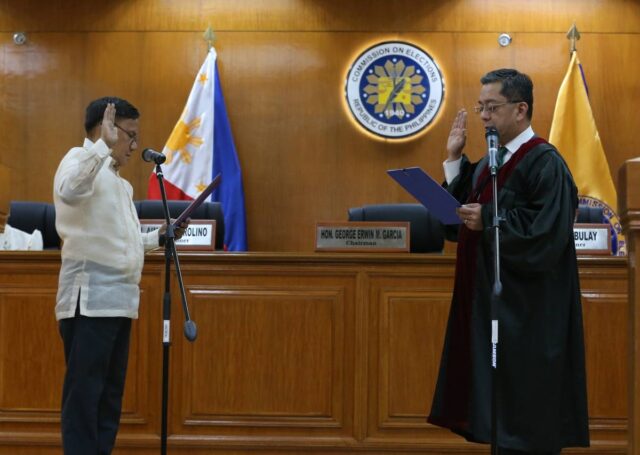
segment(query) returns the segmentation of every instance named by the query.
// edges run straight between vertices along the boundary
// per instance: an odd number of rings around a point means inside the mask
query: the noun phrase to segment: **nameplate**
[[[611,255],[611,241],[610,224],[574,224],[574,240],[577,254],[596,254]]]
[[[182,250],[215,250],[215,244],[216,220],[191,220],[182,237],[176,241],[176,248]],[[161,220],[140,220],[142,233],[150,232],[157,229],[165,222]]]
[[[316,226],[316,251],[329,251],[334,252],[357,251],[396,252],[410,252],[410,222],[318,222]]]

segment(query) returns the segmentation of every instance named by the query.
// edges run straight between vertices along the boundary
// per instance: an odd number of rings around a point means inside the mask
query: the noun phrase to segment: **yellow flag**
[[[573,175],[580,195],[595,198],[607,204],[614,212],[616,211],[617,197],[609,167],[594,120],[577,52],[573,51],[570,64],[559,91],[557,99],[549,138],[549,142],[555,145],[565,159]]]

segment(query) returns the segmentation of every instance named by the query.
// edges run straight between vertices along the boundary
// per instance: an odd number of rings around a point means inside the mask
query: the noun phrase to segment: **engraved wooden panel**
[[[582,270],[580,275],[585,335],[585,351],[586,355],[589,415],[595,419],[624,419],[627,414],[627,366],[625,361],[628,349],[628,334],[625,329],[627,325],[627,300],[626,274],[624,269],[613,270],[594,267],[594,269]],[[612,356],[612,351],[621,355]],[[608,324],[601,324],[604,319]]]
[[[344,302],[339,288],[334,291],[310,288],[291,290],[217,288],[208,290],[192,290],[190,294],[194,315],[202,328],[201,341],[185,352],[192,351],[190,376],[188,421],[218,419],[243,421],[249,416],[258,421],[277,420],[281,418],[310,425],[335,426],[340,423],[340,406],[341,400],[343,358],[342,354],[344,317]]]
[[[627,330],[628,311],[627,276],[624,269],[615,266],[621,260],[612,258],[605,262],[586,257],[581,259],[580,280],[583,308],[587,373],[587,388],[590,423],[590,434],[593,445],[601,443],[603,448],[624,450],[627,422],[628,407],[627,403],[628,389],[628,365],[627,361],[629,337]],[[586,267],[586,263],[591,263],[591,267]]]
[[[64,359],[61,340],[59,336],[53,310],[55,303],[59,254],[45,255],[34,253],[44,259],[40,262],[16,260],[7,263],[5,258],[9,256],[16,257],[13,253],[3,252],[0,256],[0,438],[0,444],[8,440],[19,441],[44,441],[51,444],[59,444],[59,408],[64,368]]]
[[[132,328],[128,370],[123,401],[123,409],[120,428],[114,454],[123,454],[134,453],[157,453],[159,449],[161,424],[162,344],[162,302],[164,286],[164,264],[160,259],[147,256],[140,285],[141,291],[139,313],[139,319],[132,322]],[[174,373],[169,372],[169,379],[173,379]],[[147,452],[139,448],[151,448]]]
[[[20,420],[22,414],[38,413],[40,418],[54,418],[59,409],[64,369],[64,359],[61,339],[50,336],[57,333],[57,325],[52,311],[55,304],[56,288],[36,287],[26,283],[21,286],[4,285],[0,289],[0,331],[3,335],[0,341],[0,406],[2,418]],[[43,381],[47,381],[47,387],[43,387]]]
[[[627,361],[628,365],[628,434],[627,438],[629,453],[634,455],[640,453],[640,356],[638,351],[640,331],[640,272],[637,266],[640,253],[638,240],[640,224],[640,163],[638,159],[633,159],[625,162],[619,171],[620,188],[618,194],[618,204],[621,215],[621,222],[628,245],[628,261],[627,265],[628,279],[628,323],[627,328],[629,338],[628,343]]]
[[[199,326],[199,337],[193,345],[182,338],[182,316],[176,283],[172,283],[173,299],[169,416],[170,452],[181,455],[194,452],[227,455],[285,452],[344,455],[355,452],[379,455],[386,453],[487,453],[487,446],[469,444],[448,431],[428,425],[424,420],[430,406],[439,363],[452,286],[455,258],[445,255],[339,254],[212,254],[190,253],[181,256],[193,318]],[[0,254],[0,454],[50,455],[60,453],[57,409],[63,370],[62,347],[53,316],[53,303],[60,257],[55,253],[6,253]],[[584,310],[592,448],[569,451],[578,454],[626,454],[626,365],[625,258],[580,258],[580,269]],[[124,413],[116,453],[157,454],[159,442],[162,352],[161,304],[163,281],[163,255],[148,255],[143,276],[140,318],[134,325]]]
[[[353,420],[355,273],[349,272],[336,276],[335,271],[301,272],[285,267],[246,271],[209,270],[209,276],[204,276],[201,271],[185,270],[185,277],[193,318],[199,326],[198,340],[190,345],[178,332],[175,347],[181,358],[176,358],[176,371],[180,372],[174,383],[173,392],[181,406],[173,421],[174,439],[189,440],[191,435],[207,438],[226,434],[228,440],[241,441],[250,436],[256,446],[270,445],[277,441],[314,434],[326,442],[353,438]]]
[[[380,423],[382,428],[391,428],[419,423],[422,427],[434,393],[439,363],[451,298],[451,292],[430,292],[429,298],[416,292],[392,292],[386,291],[382,299],[380,311],[380,345],[382,349],[380,374],[381,390],[387,390],[387,396],[382,395],[380,404]]]
[[[65,366],[62,341],[59,334],[54,312],[56,298],[59,254],[54,253],[29,253],[24,257],[39,255],[44,265],[31,261],[28,266],[3,262],[0,266],[0,363],[0,422],[5,430],[10,430],[13,438],[49,443],[59,444],[59,414]],[[148,343],[144,324],[141,329],[134,321],[130,348],[129,371],[123,403],[122,434],[127,434],[129,424],[139,425],[145,421],[149,398],[144,392],[150,374],[146,367],[148,356],[145,350]],[[0,440],[6,439],[8,433],[0,431]],[[141,315],[146,320],[146,311],[142,308]],[[51,263],[48,259],[53,257],[56,262]]]
[[[52,413],[58,409],[62,382],[59,373],[63,371],[64,359],[62,353],[62,344],[58,335],[53,310],[57,288],[57,263],[58,254],[53,255],[55,262],[26,268],[20,262],[0,265],[0,357],[0,406],[2,418],[17,421],[22,420],[21,412],[26,416],[30,415],[37,421],[51,421]],[[2,252],[5,257],[11,253]]]
[[[639,233],[640,221],[640,210],[638,186],[632,183],[640,181],[640,169],[637,162],[626,162],[620,172],[625,181],[623,192],[624,197],[618,197],[624,212],[623,225],[628,245],[629,263],[628,268],[629,278],[629,295],[628,308],[629,320],[628,327],[629,337],[627,362],[629,371],[628,406],[628,438],[629,454],[635,455],[640,453],[640,354],[638,341],[640,337],[640,270],[637,266],[640,258],[640,237]],[[625,205],[625,200],[632,203]]]
[[[160,294],[161,278],[157,272],[152,275],[148,272],[151,267],[146,268],[141,283],[141,288],[139,312],[139,319],[133,321],[130,342],[129,355],[121,421],[121,434],[147,432],[159,428],[158,421],[153,419],[154,409],[150,409],[150,403],[156,403],[160,393],[160,388],[153,379],[158,377],[161,372],[160,366],[154,363],[154,356],[161,344],[157,339],[161,337],[152,337],[153,330],[161,326],[161,318],[158,313],[158,309],[161,298]]]
[[[401,439],[407,444],[417,445],[426,440],[439,447],[466,447],[465,443],[458,437],[445,430],[428,424],[426,418],[430,409],[438,373],[444,337],[451,299],[451,270],[448,266],[439,269],[423,270],[421,274],[374,274],[371,279],[368,341],[369,350],[368,411],[366,441],[393,446],[394,441]]]

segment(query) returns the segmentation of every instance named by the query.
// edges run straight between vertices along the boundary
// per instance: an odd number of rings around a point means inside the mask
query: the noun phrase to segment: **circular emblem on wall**
[[[346,82],[346,100],[354,119],[368,131],[384,138],[399,139],[414,135],[421,131],[434,120],[442,105],[444,93],[444,80],[437,65],[428,53],[414,45],[406,42],[393,41],[381,43],[367,49],[355,59],[348,72]]]
[[[602,208],[603,215],[604,219],[603,222],[609,223],[611,236],[611,253],[615,256],[627,256],[627,247],[625,238],[622,232],[622,227],[618,216],[609,205],[598,199],[589,196],[579,195],[579,204],[594,207]]]

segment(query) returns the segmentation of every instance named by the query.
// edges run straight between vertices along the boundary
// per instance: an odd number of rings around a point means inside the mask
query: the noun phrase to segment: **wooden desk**
[[[465,443],[460,437],[425,423],[435,383],[452,290],[455,257],[449,255],[349,254],[192,253],[180,255],[193,320],[198,324],[199,334],[195,343],[188,343],[182,335],[182,312],[174,278],[170,388],[169,445],[171,454],[203,453],[244,454],[260,449],[260,454],[305,453],[322,454],[487,453],[487,447]],[[0,253],[0,454],[59,454],[59,406],[64,363],[54,312],[60,256],[58,252],[26,253]],[[627,383],[627,268],[626,259],[588,257],[579,259],[584,308],[592,448],[570,453],[626,453]],[[148,255],[142,281],[140,318],[134,325],[124,410],[116,453],[154,454],[159,452],[162,345],[161,301],[163,285],[163,255],[156,253]]]

